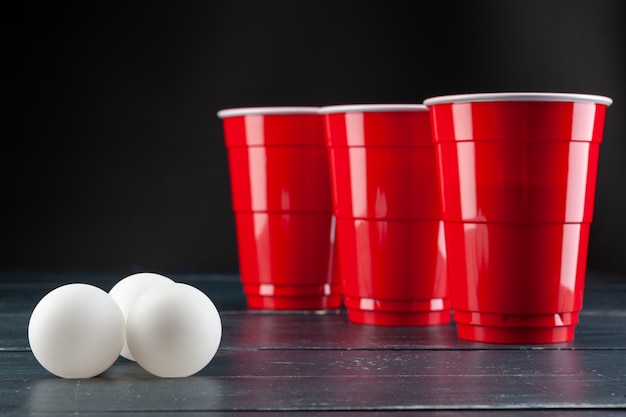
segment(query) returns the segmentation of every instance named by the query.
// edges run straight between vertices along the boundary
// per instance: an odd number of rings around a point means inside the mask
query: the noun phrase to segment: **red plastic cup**
[[[448,259],[448,268],[457,333],[460,338],[483,342],[519,344],[556,343],[572,340],[582,306],[589,228],[592,219],[599,148],[602,137],[606,108],[613,102],[609,98],[589,95],[550,93],[493,93],[445,96],[428,99],[439,168]]]
[[[341,304],[341,284],[334,270],[334,254],[335,224],[333,219],[328,160],[322,119],[316,107],[267,107],[228,109],[217,113],[222,118],[226,145],[228,150],[233,207],[235,214],[241,279],[249,308],[264,309],[314,309],[339,308]]]
[[[400,326],[443,324],[450,322],[450,304],[447,285],[445,245],[442,225],[434,147],[431,137],[428,109],[421,105],[354,105],[323,107],[320,111],[324,116],[331,171],[334,213],[337,219],[337,238],[340,275],[343,281],[344,299],[350,321],[364,324]]]

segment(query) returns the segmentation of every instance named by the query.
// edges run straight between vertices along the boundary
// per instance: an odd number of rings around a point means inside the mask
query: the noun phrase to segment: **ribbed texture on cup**
[[[341,287],[334,262],[334,229],[328,160],[322,118],[317,113],[317,108],[254,108],[250,109],[233,109],[222,112],[225,140],[228,151],[233,206],[236,222],[239,253],[240,274],[249,307],[273,309],[312,309],[339,308],[341,300]]]
[[[548,101],[432,101],[430,109],[442,192],[442,211],[445,224],[452,301],[459,338],[494,343],[557,343],[571,340],[582,303],[590,223],[592,218],[599,148],[603,132],[606,104],[583,100],[570,102]]]

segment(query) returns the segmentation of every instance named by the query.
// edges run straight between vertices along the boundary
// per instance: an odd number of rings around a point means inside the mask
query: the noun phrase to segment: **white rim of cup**
[[[609,106],[614,102],[611,98],[604,96],[587,94],[569,93],[539,92],[503,92],[499,93],[485,93],[463,94],[439,96],[429,98],[424,101],[424,105],[429,106],[440,104],[449,103],[481,102],[508,101],[532,101],[555,102],[593,102]]]
[[[258,115],[277,115],[300,114],[318,114],[319,107],[298,106],[276,106],[274,107],[248,107],[224,109],[217,112],[217,117],[222,118],[239,116]]]
[[[427,105],[419,104],[357,104],[353,105],[337,105],[321,107],[318,112],[321,114],[344,113],[353,112],[390,112],[423,111],[428,111]]]

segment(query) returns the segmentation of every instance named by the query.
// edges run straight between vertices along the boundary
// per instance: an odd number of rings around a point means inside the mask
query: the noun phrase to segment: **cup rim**
[[[278,115],[301,114],[318,114],[319,107],[305,106],[267,106],[263,107],[245,107],[224,109],[217,111],[217,116],[220,118],[255,115]]]
[[[319,114],[332,114],[337,113],[360,112],[395,112],[418,111],[428,111],[427,105],[419,104],[352,104],[350,105],[336,105],[321,107],[319,110]]]
[[[438,96],[429,98],[423,101],[427,107],[440,104],[478,102],[502,102],[506,101],[561,102],[592,102],[609,106],[614,102],[611,98],[604,96],[587,94],[571,93],[543,92],[499,92],[495,93],[483,93],[461,94]]]

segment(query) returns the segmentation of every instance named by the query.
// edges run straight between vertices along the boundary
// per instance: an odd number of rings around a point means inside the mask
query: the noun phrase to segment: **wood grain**
[[[72,275],[23,273],[9,281],[5,272],[0,288],[0,414],[5,415],[40,415],[78,413],[89,416],[110,413],[141,415],[213,415],[244,416],[267,415],[339,416],[414,415],[448,416],[453,415],[476,416],[490,410],[490,415],[620,415],[626,411],[626,285],[612,277],[595,276],[586,297],[592,307],[583,311],[575,342],[553,345],[494,345],[469,342],[456,339],[454,324],[426,327],[376,327],[349,323],[344,311],[316,312],[263,312],[247,310],[236,276],[180,276],[176,279],[197,286],[211,296],[221,308],[224,331],[221,347],[213,361],[199,373],[190,378],[162,379],[150,375],[134,363],[121,358],[107,371],[96,378],[80,380],[64,380],[51,375],[37,363],[28,347],[27,329],[30,313],[40,297]],[[113,274],[100,274],[93,282],[105,289],[120,279]]]

